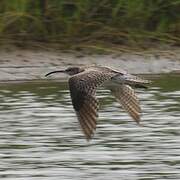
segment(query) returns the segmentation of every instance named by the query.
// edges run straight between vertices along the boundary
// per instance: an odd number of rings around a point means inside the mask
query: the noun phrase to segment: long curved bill
[[[45,77],[46,77],[52,74],[57,73],[64,73],[66,71],[64,70],[56,70],[58,71],[53,71],[46,74]]]

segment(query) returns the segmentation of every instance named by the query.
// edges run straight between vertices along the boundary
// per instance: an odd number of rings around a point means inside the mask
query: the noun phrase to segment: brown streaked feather
[[[76,112],[82,129],[87,139],[87,140],[91,139],[91,138],[93,135],[96,128],[98,113],[97,114],[98,108],[98,101],[96,100],[91,100],[95,97],[88,97],[85,101],[83,105],[80,110]]]
[[[72,102],[73,106],[75,110],[82,129],[85,135],[88,140],[91,139],[92,135],[93,135],[96,128],[98,113],[98,101],[95,96],[96,94],[96,88],[107,80],[108,80],[114,75],[112,72],[108,73],[107,72],[97,71],[93,69],[93,70],[85,72],[80,73],[71,77],[69,80],[69,85]]]
[[[133,89],[128,85],[123,85],[119,86],[111,87],[111,91],[112,93],[122,105],[122,106],[130,115],[139,125],[140,120],[140,116],[141,110],[140,106],[139,101]]]

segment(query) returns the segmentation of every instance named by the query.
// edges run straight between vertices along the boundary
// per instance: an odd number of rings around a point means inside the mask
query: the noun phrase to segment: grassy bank
[[[122,46],[122,45],[147,47],[153,45],[161,43],[173,45],[180,45],[180,0],[100,0],[102,1],[96,0],[0,0],[0,42],[10,43],[15,42],[20,44],[31,41],[40,42],[46,42],[57,43],[65,48],[82,47],[101,48]]]

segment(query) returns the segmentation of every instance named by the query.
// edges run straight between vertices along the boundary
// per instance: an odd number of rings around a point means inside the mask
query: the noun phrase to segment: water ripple
[[[138,90],[137,92],[141,102],[143,111],[142,122],[142,127],[137,126],[133,120],[120,107],[120,106],[109,93],[109,91],[102,89],[98,90],[98,96],[101,102],[97,131],[92,141],[86,142],[82,134],[71,104],[69,93],[67,89],[66,83],[43,83],[17,84],[2,86],[0,90],[1,103],[0,112],[1,123],[0,124],[0,179],[17,180],[25,179],[29,180],[40,179],[44,180],[69,179],[73,179],[82,180],[86,179],[103,180],[115,180],[119,179],[126,180],[153,179],[180,179],[180,133],[179,129],[180,125],[180,90],[176,83],[180,81],[179,77],[175,84],[171,84],[170,90],[164,85],[168,77],[162,77],[153,87],[147,90]],[[169,78],[168,82],[172,82]]]

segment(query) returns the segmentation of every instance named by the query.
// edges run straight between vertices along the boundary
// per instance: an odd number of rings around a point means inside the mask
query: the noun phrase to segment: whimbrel
[[[139,125],[140,119],[141,110],[140,106],[139,101],[132,87],[146,87],[144,86],[150,82],[148,80],[144,80],[136,76],[127,73],[123,71],[117,71],[107,67],[95,66],[84,67],[86,68],[78,67],[72,67],[62,70],[53,71],[45,75],[47,76],[54,73],[65,73],[70,75],[69,82],[69,86],[72,103],[74,108],[81,127],[84,134],[87,140],[91,139],[96,127],[98,115],[99,103],[96,97],[96,90],[98,86],[103,85],[108,88],[122,106]]]

